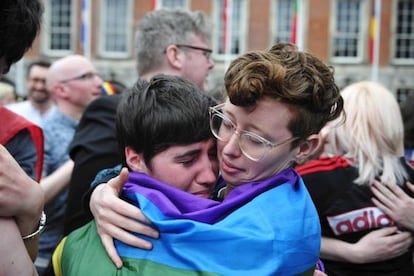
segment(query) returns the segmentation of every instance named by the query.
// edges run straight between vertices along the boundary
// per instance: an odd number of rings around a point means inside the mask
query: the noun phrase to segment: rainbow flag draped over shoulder
[[[316,210],[302,180],[294,170],[290,168],[265,181],[245,184],[232,191],[222,203],[197,197],[159,182],[144,174],[131,172],[129,179],[123,190],[123,195],[134,204],[138,205],[144,213],[160,231],[160,239],[153,241],[154,248],[150,251],[141,250],[116,241],[115,245],[124,263],[124,268],[118,271],[106,255],[96,232],[95,222],[92,222],[70,234],[58,249],[60,253],[54,252],[61,259],[54,258],[55,271],[60,270],[63,275],[229,275],[285,275],[312,274],[320,252],[320,225]]]

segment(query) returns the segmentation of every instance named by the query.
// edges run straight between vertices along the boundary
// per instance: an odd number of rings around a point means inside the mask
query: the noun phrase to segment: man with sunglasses
[[[71,172],[73,165],[67,162],[69,160],[68,147],[72,139],[80,119],[87,105],[93,100],[101,96],[101,92],[102,80],[98,74],[93,64],[85,57],[78,55],[70,55],[55,61],[51,66],[48,71],[46,79],[46,85],[52,96],[55,101],[57,109],[52,116],[44,120],[42,124],[45,140],[45,150],[43,170],[43,176],[48,176],[59,169]],[[48,265],[51,255],[62,235],[63,229],[63,219],[65,210],[67,195],[66,182],[61,179],[51,182],[41,182],[41,186],[45,192],[45,212],[48,219],[45,231],[40,238],[39,253],[35,263],[40,275]]]
[[[149,81],[154,75],[161,74],[174,75],[184,77],[196,84],[200,90],[207,91],[207,79],[209,71],[215,66],[211,56],[210,44],[212,27],[210,20],[205,13],[198,11],[174,10],[160,9],[147,14],[140,20],[137,33],[137,71],[140,79]],[[121,163],[124,158],[119,154],[117,141],[115,135],[115,120],[116,108],[120,99],[119,95],[108,97],[102,97],[92,103],[85,111],[70,147],[70,156],[75,163],[69,187],[68,207],[65,217],[64,233],[67,234],[92,219],[91,215],[84,213],[82,205],[82,197],[88,190],[91,182],[100,170],[111,167]]]

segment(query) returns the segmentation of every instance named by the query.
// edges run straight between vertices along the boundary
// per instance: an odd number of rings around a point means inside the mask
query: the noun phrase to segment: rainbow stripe
[[[110,82],[104,81],[102,85],[102,91],[103,95],[115,95],[116,93],[116,91],[112,84]]]
[[[153,223],[160,232],[160,239],[153,241],[154,248],[150,251],[141,250],[116,241],[115,245],[124,263],[122,270],[117,270],[107,256],[97,235],[95,223],[92,222],[69,235],[59,254],[60,260],[54,262],[56,272],[61,270],[64,275],[133,275],[312,275],[319,256],[321,234],[318,215],[302,180],[293,169],[288,169],[266,181],[245,184],[236,188],[222,203],[197,197],[166,185],[140,173],[131,173],[128,183],[124,186],[123,195],[129,201],[139,206],[143,212]]]

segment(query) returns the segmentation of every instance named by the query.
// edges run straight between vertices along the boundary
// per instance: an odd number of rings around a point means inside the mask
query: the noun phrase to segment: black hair
[[[129,146],[139,153],[143,154],[144,161],[149,165],[151,160],[156,154],[165,150],[172,145],[185,145],[207,140],[212,136],[209,125],[209,107],[218,104],[214,99],[204,94],[191,82],[183,78],[175,76],[159,75],[153,78],[149,83],[142,81],[138,81],[131,89],[127,89],[123,94],[117,112],[117,119],[116,123],[118,140],[122,152],[126,146]]]
[[[43,10],[43,6],[39,0],[0,0],[0,57],[4,59],[9,69],[9,67],[14,63],[18,61],[31,46],[40,29]]]

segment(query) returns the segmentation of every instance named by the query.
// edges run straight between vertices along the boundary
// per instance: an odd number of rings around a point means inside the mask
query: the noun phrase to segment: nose
[[[215,64],[211,56],[208,58],[208,65],[209,63],[208,69],[210,70],[214,68]]]
[[[102,78],[98,75],[95,75],[94,80],[95,85],[101,87],[103,83],[103,82]]]
[[[223,143],[225,144],[222,151],[223,154],[230,156],[238,157],[239,156],[242,154],[240,147],[239,140],[239,136],[240,134],[235,130],[228,141],[226,142],[222,141],[218,141],[218,143]]]
[[[204,161],[206,162],[202,162],[202,166],[200,167],[200,171],[197,176],[197,183],[198,183],[205,186],[209,186],[209,188],[211,188],[216,184],[217,180],[218,170],[218,166],[217,161],[213,161],[208,158]]]

